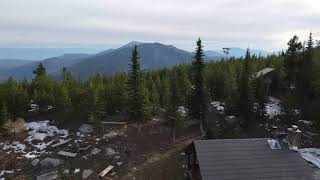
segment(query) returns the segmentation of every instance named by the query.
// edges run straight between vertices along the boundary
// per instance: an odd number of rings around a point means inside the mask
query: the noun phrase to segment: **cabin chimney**
[[[294,125],[293,124],[291,128],[288,128],[288,144],[290,149],[293,150],[298,150],[300,147],[300,142],[302,131],[298,129],[298,126]]]
[[[271,137],[273,139],[278,139],[278,127],[276,126],[272,126]]]

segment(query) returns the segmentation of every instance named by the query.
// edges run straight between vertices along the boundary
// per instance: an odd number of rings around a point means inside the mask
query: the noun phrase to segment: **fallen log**
[[[59,155],[71,157],[76,157],[77,155],[77,153],[73,153],[64,151],[59,151],[58,154]]]
[[[111,165],[110,164],[107,168],[102,171],[99,175],[100,178],[102,178],[114,168],[115,167]]]
[[[71,140],[72,139],[68,139],[66,140],[62,140],[59,142],[55,144],[51,145],[51,147],[54,147],[52,148],[65,144]]]

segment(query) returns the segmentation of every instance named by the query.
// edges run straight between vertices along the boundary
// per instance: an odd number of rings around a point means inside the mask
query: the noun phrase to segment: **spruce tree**
[[[43,76],[46,75],[46,70],[42,63],[39,63],[37,67],[33,72],[33,74],[37,77]]]
[[[301,42],[299,40],[298,36],[295,35],[292,39],[291,38],[287,44],[288,44],[288,48],[286,52],[284,62],[284,66],[286,74],[286,79],[288,83],[288,87],[289,86],[293,85],[294,87],[296,85],[296,81],[298,69],[299,55],[300,54],[303,47]]]
[[[180,96],[179,94],[177,82],[178,78],[176,73],[174,73],[174,74],[170,80],[170,87],[169,102],[166,108],[168,123],[168,124],[171,129],[171,135],[173,144],[175,142],[176,134],[176,128],[180,126],[181,124],[181,116],[179,112],[178,113],[179,96]]]
[[[129,113],[130,119],[138,123],[138,131],[140,134],[141,128],[141,123],[143,122],[146,115],[145,100],[144,94],[144,90],[142,86],[143,85],[142,72],[140,68],[139,58],[140,60],[140,58],[138,54],[137,46],[135,46],[132,52],[130,68],[129,76],[127,84],[128,88],[128,99]]]
[[[299,87],[301,94],[299,95],[304,96],[309,96],[311,92],[312,71],[312,67],[313,61],[312,63],[313,53],[313,44],[312,33],[310,33],[309,38],[307,42],[307,46],[304,53],[303,58],[301,62],[299,77]]]
[[[251,74],[250,65],[251,57],[249,49],[247,49],[246,55],[244,61],[243,60],[243,65],[240,83],[240,100],[239,107],[241,115],[243,116],[245,120],[243,124],[244,128],[247,128],[248,126],[250,115],[251,110],[252,106],[252,101],[251,97],[252,97],[251,91],[252,91],[250,80]]]
[[[204,123],[208,105],[207,104],[207,99],[205,91],[203,73],[205,65],[204,62],[204,53],[203,51],[200,38],[199,38],[197,42],[197,45],[194,56],[194,60],[192,63],[192,79],[191,86],[192,90],[191,95],[190,113],[191,117],[192,117],[200,122],[200,129],[203,135],[205,134],[204,127]]]
[[[170,91],[169,93],[170,89],[169,91],[170,85],[170,78],[168,76],[164,76],[161,80],[161,85],[160,90],[161,88],[160,94],[160,98],[161,106],[166,109],[169,103],[169,99]]]
[[[68,91],[65,85],[55,87],[57,88],[55,94],[55,107],[58,111],[63,112],[68,112],[71,108],[71,100],[69,96]]]
[[[149,98],[152,105],[151,104],[152,108],[151,112],[154,114],[156,113],[157,109],[159,106],[159,94],[157,88],[156,90],[156,86],[155,83],[152,83],[151,88],[150,94],[150,98]]]
[[[299,71],[299,75],[297,79],[298,83],[298,101],[303,114],[306,119],[306,113],[308,108],[309,98],[311,97],[312,91],[312,80],[313,52],[313,42],[312,33],[310,33],[309,38],[304,49],[303,56],[300,62]]]

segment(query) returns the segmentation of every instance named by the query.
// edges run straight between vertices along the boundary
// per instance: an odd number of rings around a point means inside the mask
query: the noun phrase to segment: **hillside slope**
[[[8,70],[4,72],[0,78],[0,80],[6,79],[10,76],[17,80],[30,79],[32,79],[33,75],[33,71],[37,66],[40,62],[43,64],[46,69],[48,74],[53,73],[59,71],[64,67],[69,67],[77,63],[90,56],[89,54],[64,54],[64,55],[57,57],[49,58],[42,61],[35,61],[30,63],[19,66]]]
[[[128,44],[110,52],[105,54],[98,54],[94,56],[87,58],[71,67],[72,72],[82,78],[86,79],[90,77],[91,75],[99,73],[101,74],[108,75],[123,71],[127,71],[130,63],[130,58],[132,50],[132,46],[133,42]],[[138,49],[142,68],[145,69],[154,69],[173,66],[177,64],[188,63],[192,61],[192,53],[182,50],[170,45],[165,45],[158,43],[140,43],[137,45]]]

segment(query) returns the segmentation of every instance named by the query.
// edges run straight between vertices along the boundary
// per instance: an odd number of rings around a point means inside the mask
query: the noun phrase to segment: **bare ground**
[[[183,173],[179,159],[179,152],[195,138],[199,136],[198,126],[192,125],[178,129],[177,134],[177,139],[175,144],[171,143],[170,130],[163,121],[152,121],[144,125],[140,135],[134,125],[130,123],[127,129],[123,129],[119,127],[108,128],[104,133],[101,128],[95,127],[95,131],[89,136],[82,138],[82,142],[76,144],[73,140],[76,139],[76,131],[70,133],[70,137],[73,139],[70,143],[55,148],[49,147],[46,150],[51,154],[45,154],[38,157],[41,160],[47,157],[57,158],[61,159],[65,162],[57,168],[46,170],[31,165],[32,159],[24,159],[26,158],[16,159],[20,155],[15,153],[8,154],[0,148],[0,170],[4,170],[15,169],[15,173],[2,176],[8,179],[33,179],[37,176],[50,171],[59,170],[59,179],[80,179],[84,169],[93,169],[93,174],[87,179],[99,179],[98,174],[110,164],[116,167],[104,179],[119,179],[123,180],[136,178],[137,179],[156,179],[165,173],[163,171],[167,173],[171,170],[171,177],[183,177]],[[27,133],[22,133],[13,138],[10,136],[1,136],[0,142],[16,140],[23,142]],[[108,139],[103,139],[102,136],[107,133],[114,130],[123,132],[123,135]],[[76,158],[63,157],[56,154],[61,150],[79,153]],[[111,156],[106,155],[106,148],[113,148],[117,153]],[[93,148],[98,148],[102,151],[95,155],[90,155]],[[87,151],[79,151],[78,148],[87,146],[92,145]],[[65,176],[62,172],[68,168],[71,172]],[[73,173],[76,168],[80,168],[80,172],[76,174]],[[123,162],[121,166],[116,165],[117,162]],[[151,176],[157,174],[154,172],[159,172],[157,176]],[[109,175],[113,172],[115,172],[113,176]],[[73,127],[79,126],[74,124]]]

